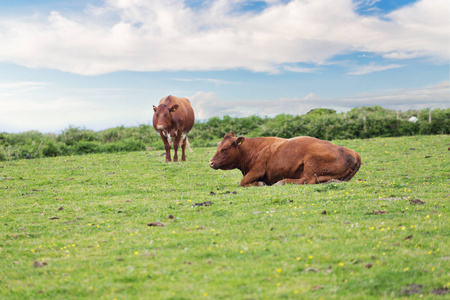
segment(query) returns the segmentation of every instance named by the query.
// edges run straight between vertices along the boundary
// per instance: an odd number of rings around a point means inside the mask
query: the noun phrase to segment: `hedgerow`
[[[266,136],[276,136],[286,138],[305,135],[327,140],[342,139],[358,139],[378,137],[389,137],[421,135],[450,134],[450,109],[420,110],[411,110],[403,112],[385,109],[379,106],[355,108],[345,113],[339,113],[331,109],[314,109],[303,115],[280,114],[272,118],[253,115],[248,117],[234,118],[226,115],[222,118],[214,117],[205,121],[197,121],[189,135],[189,141],[193,147],[206,147],[215,146],[223,136],[231,131],[247,137]],[[27,158],[35,158],[102,153],[141,151],[148,149],[164,149],[160,138],[151,125],[147,124],[142,124],[136,127],[127,127],[121,126],[96,132],[88,129],[72,126],[63,130],[58,134],[44,134],[37,131],[31,131],[20,133],[0,133],[0,161]],[[418,118],[417,122],[408,121],[411,116]]]

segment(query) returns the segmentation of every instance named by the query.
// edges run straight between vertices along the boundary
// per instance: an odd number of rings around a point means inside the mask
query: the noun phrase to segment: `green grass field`
[[[301,299],[325,299],[436,298],[450,298],[450,226],[448,221],[450,194],[450,136],[420,136],[415,137],[332,141],[358,152],[362,158],[362,167],[350,182],[303,186],[293,185],[243,188],[238,185],[243,175],[238,171],[216,171],[209,168],[208,162],[215,152],[214,148],[196,148],[183,163],[165,163],[161,151],[93,155],[0,162],[0,299]],[[152,222],[162,222],[164,227],[147,226]]]

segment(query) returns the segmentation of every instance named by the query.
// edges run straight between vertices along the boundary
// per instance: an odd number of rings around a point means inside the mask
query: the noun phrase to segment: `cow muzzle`
[[[217,169],[215,166],[213,161],[211,161],[213,160],[209,161],[209,166],[214,169]]]
[[[158,125],[156,126],[157,130],[161,130],[159,131],[165,130],[165,126],[163,125]]]

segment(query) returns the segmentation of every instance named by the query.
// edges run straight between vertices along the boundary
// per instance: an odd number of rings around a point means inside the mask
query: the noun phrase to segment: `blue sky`
[[[153,105],[168,94],[190,98],[198,120],[224,115],[239,116],[251,115],[272,116],[282,113],[303,114],[313,108],[325,107],[347,112],[354,107],[378,105],[391,109],[450,108],[450,89],[449,85],[450,5],[447,0],[396,1],[390,0],[274,0],[261,1],[241,0],[126,0],[17,0],[0,2],[0,132],[20,132],[30,130],[57,133],[71,125],[100,130],[120,125],[133,126],[151,123]]]

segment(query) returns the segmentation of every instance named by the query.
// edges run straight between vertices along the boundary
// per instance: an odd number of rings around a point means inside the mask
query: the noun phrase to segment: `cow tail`
[[[193,152],[192,147],[191,149],[190,145],[187,135],[186,137],[186,146],[189,152]]]

